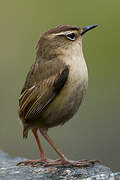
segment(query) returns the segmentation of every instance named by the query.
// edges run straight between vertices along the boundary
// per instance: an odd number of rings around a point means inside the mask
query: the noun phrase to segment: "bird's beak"
[[[97,27],[99,25],[95,24],[97,25],[92,25],[84,27],[82,29],[81,35],[85,34],[86,32],[92,29]]]

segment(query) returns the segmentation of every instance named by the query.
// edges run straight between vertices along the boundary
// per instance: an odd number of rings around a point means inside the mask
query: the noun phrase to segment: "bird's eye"
[[[73,33],[69,33],[65,35],[67,36],[66,37],[71,40],[75,40],[75,34]]]

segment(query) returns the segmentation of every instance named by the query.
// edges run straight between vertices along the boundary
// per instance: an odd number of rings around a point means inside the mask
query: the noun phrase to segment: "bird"
[[[92,25],[83,27],[83,28],[75,26],[65,25],[60,25],[52,28],[46,32],[41,35],[40,39],[37,44],[36,49],[36,56],[34,61],[27,75],[25,83],[20,95],[19,100],[19,109],[18,107],[19,119],[21,120],[23,127],[23,138],[27,138],[29,130],[31,130],[36,140],[40,153],[40,160],[27,160],[20,163],[27,165],[31,165],[41,163],[46,166],[63,165],[68,164],[78,166],[86,166],[91,164],[95,162],[95,160],[80,160],[76,161],[70,160],[57,148],[52,140],[48,135],[48,129],[64,124],[73,117],[74,114],[78,111],[79,107],[85,96],[88,85],[88,72],[86,63],[84,57],[82,47],[82,43],[83,35],[88,31],[92,29],[98,27],[97,23],[96,25]],[[47,158],[41,144],[38,134],[38,129],[41,134],[46,140],[53,149],[55,150],[59,157],[59,159],[53,160]]]

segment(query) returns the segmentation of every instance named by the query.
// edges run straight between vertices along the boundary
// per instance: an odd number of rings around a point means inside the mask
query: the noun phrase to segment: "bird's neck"
[[[77,43],[79,44],[76,43],[75,45],[70,47],[71,49],[66,50],[64,57],[62,59],[65,64],[69,66],[69,76],[72,82],[73,80],[74,82],[77,81],[79,82],[80,80],[82,81],[86,80],[84,81],[88,81],[88,72],[86,63],[84,58],[81,44]]]

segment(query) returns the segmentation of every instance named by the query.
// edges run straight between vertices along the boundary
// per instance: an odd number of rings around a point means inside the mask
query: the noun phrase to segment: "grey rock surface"
[[[120,173],[112,173],[112,171],[108,167],[98,164],[95,165],[87,168],[82,168],[65,166],[53,167],[34,167],[20,166],[16,166],[16,164],[20,162],[26,160],[23,158],[18,158],[20,157],[14,158],[13,158],[7,154],[2,151],[0,151],[0,180],[84,180],[120,180]]]

